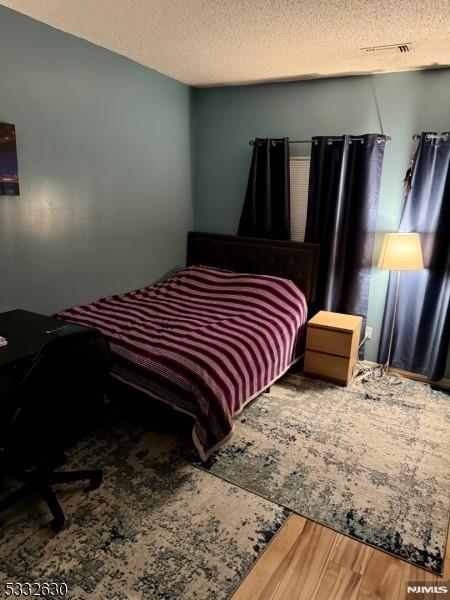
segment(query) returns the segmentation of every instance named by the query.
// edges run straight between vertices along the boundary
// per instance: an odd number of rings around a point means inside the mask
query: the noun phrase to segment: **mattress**
[[[286,371],[298,356],[307,316],[307,306],[304,294],[289,280],[269,276],[243,274],[202,266],[193,266],[182,269],[166,281],[130,292],[107,297],[87,305],[75,307],[57,314],[57,318],[97,328],[105,334],[109,340],[115,363],[113,376],[190,415],[194,418],[193,440],[201,458],[205,460],[231,436],[234,429],[234,418],[248,402],[259,394]]]

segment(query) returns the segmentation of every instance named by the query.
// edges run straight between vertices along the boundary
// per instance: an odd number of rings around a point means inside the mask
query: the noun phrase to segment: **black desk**
[[[54,336],[58,336],[85,328],[80,326],[21,309],[0,313],[0,335],[8,339],[8,344],[0,348],[0,371],[8,370],[14,368],[28,368],[36,354],[41,351]]]

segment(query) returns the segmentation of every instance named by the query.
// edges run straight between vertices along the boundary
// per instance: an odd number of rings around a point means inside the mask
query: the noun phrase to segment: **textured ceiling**
[[[450,64],[450,0],[168,0],[0,0],[0,3],[48,24],[118,53],[185,83],[199,86],[323,77],[333,75],[395,71]],[[362,47],[411,42],[414,48],[410,53],[377,54],[361,51]]]

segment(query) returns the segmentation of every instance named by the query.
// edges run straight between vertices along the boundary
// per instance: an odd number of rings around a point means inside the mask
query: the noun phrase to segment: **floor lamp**
[[[384,270],[397,271],[395,299],[387,361],[385,367],[386,374],[389,369],[397,309],[401,271],[408,271],[421,270],[424,268],[420,237],[418,233],[386,233],[383,242],[378,264],[378,268]]]

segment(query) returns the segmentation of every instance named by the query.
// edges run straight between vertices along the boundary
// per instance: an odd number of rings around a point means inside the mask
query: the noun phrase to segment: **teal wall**
[[[176,265],[184,264],[186,231],[192,227],[191,90],[186,86],[94,45],[56,30],[0,6],[0,121],[16,123],[21,193],[20,198],[0,197],[0,311],[20,307],[48,313],[112,293],[132,289],[154,281]]]
[[[411,135],[422,130],[450,131],[450,69],[381,75],[204,89],[195,89],[194,96],[196,135],[195,207],[195,228],[199,230],[229,233],[236,232],[246,186],[251,154],[248,139],[256,137],[275,137],[288,136],[292,139],[308,139],[314,135],[359,134],[373,132],[383,132],[393,137],[386,148],[377,225],[378,230],[374,260],[377,259],[383,232],[397,230],[403,201],[402,182],[414,145]],[[372,273],[368,322],[374,329],[373,341],[367,343],[366,358],[375,359],[383,313],[388,275],[374,268]],[[309,153],[309,145],[293,145],[292,150],[296,153]]]

